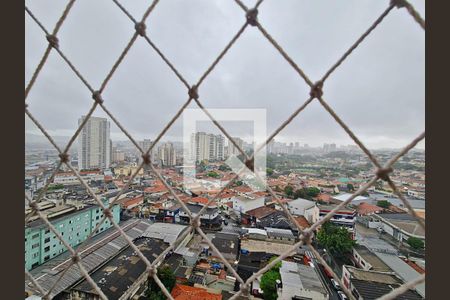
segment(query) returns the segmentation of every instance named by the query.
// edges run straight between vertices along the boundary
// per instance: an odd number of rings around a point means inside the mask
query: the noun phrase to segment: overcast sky
[[[324,98],[369,148],[402,147],[423,131],[425,126],[425,33],[404,9],[394,9],[383,22],[326,81],[324,88]],[[314,82],[318,80],[387,7],[389,0],[313,0],[267,0],[260,6],[258,20]],[[255,27],[248,27],[241,37],[205,81],[199,90],[200,100],[206,108],[267,108],[267,132],[271,133],[298,107],[308,98],[309,90],[305,83],[261,33]],[[245,21],[244,13],[232,0],[161,0],[147,20],[147,34],[191,84],[196,82]],[[154,138],[188,98],[186,89],[156,53],[141,37],[136,42],[112,78],[103,95],[108,108],[136,139]],[[73,62],[96,90],[135,31],[133,24],[111,0],[77,0],[58,35],[61,49]],[[52,52],[27,100],[31,111],[54,136],[68,136],[75,133],[78,117],[87,113],[93,101],[89,91],[68,67],[56,52]],[[351,140],[318,102],[313,101],[275,140],[320,145],[324,143],[351,144]],[[25,14],[26,30],[26,55],[25,84],[29,80],[47,45],[44,34],[29,16]],[[67,1],[42,0],[25,2],[50,32],[53,28]],[[140,19],[150,1],[121,1],[136,19]],[[228,123],[224,125],[233,136],[246,136],[252,127]],[[168,131],[166,140],[180,139],[182,132],[182,118]],[[111,138],[115,141],[127,139],[115,125],[111,123]],[[425,1],[410,1],[425,18]],[[26,117],[26,133],[38,133],[37,128]],[[93,116],[107,116],[98,107]],[[244,1],[249,7],[254,1]]]

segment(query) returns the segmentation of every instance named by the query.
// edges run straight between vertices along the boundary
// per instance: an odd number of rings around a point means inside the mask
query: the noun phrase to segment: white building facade
[[[110,125],[109,121],[105,118],[93,117],[91,116],[82,129],[79,135],[78,142],[78,167],[80,170],[98,168],[102,169],[109,168],[111,159],[110,154],[111,156]],[[85,118],[83,115],[78,121],[78,125],[81,125]]]

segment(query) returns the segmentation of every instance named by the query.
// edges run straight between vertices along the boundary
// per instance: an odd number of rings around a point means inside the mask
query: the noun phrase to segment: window
[[[46,229],[45,232],[45,234],[48,234],[50,231],[50,229]]]
[[[59,227],[62,228],[64,227],[64,224],[60,224]]]
[[[35,239],[39,237],[39,233],[35,234],[32,236],[32,239]]]
[[[39,243],[34,244],[32,245],[32,249],[34,249],[38,247],[39,247]]]
[[[48,252],[50,250],[50,246],[48,246],[44,248],[44,252]]]
[[[48,255],[44,257],[44,261],[46,261],[51,257]]]
[[[35,253],[33,254],[32,255],[33,260],[34,259],[38,257],[39,255],[39,253]]]
[[[99,218],[99,216],[96,216],[96,220],[100,219]]]
[[[72,224],[72,220],[69,220],[69,224]]]
[[[46,243],[50,242],[50,237],[46,237],[48,238],[45,238],[44,243]]]

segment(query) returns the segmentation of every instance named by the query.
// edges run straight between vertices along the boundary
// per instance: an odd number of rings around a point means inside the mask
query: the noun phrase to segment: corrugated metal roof
[[[40,273],[36,273],[32,272],[34,277],[44,290],[48,290],[56,284],[52,294],[53,296],[61,292],[81,279],[82,275],[77,265],[73,265],[62,275],[64,271],[71,263],[70,254],[61,255],[66,259],[58,259],[56,258],[51,260],[40,268]],[[94,239],[83,245],[80,252],[81,262],[89,273],[101,264],[115,255],[122,249],[128,245],[124,237],[120,236],[115,228],[110,228],[103,234],[101,239]],[[121,228],[133,239],[139,236],[142,231],[150,225],[150,222],[143,220],[129,220],[120,224]],[[36,294],[40,293],[31,286],[27,286]],[[48,271],[49,269],[53,270],[51,275]],[[139,228],[139,231],[134,229],[135,227]]]

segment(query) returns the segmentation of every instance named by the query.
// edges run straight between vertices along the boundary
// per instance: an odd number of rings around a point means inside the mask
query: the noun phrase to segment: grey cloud
[[[425,72],[424,44],[425,34],[404,9],[394,9],[386,19],[325,82],[324,97],[342,118],[369,147],[401,147],[424,130]],[[268,133],[272,132],[298,107],[308,98],[309,88],[257,29],[249,27],[201,86],[199,93],[202,103],[209,108],[267,108]],[[326,71],[371,24],[388,5],[388,1],[267,1],[261,5],[259,19],[263,25],[313,81],[319,79]],[[150,37],[189,82],[194,84],[246,20],[243,11],[232,1],[193,1],[167,0],[159,3],[148,19],[147,28]],[[105,105],[136,138],[154,138],[187,99],[186,89],[144,40],[138,39],[104,91]],[[112,1],[85,1],[76,2],[59,34],[61,48],[80,70],[94,87],[98,87],[133,34],[133,25]],[[87,112],[92,102],[89,92],[56,53],[52,53],[28,99],[31,111],[53,134],[75,132],[78,117]],[[332,142],[351,144],[350,139],[318,103],[313,102],[280,135],[279,140],[316,144]],[[28,16],[26,16],[26,83],[46,48],[45,36]],[[29,7],[45,25],[48,30],[52,29],[64,6],[53,1],[26,1]],[[120,1],[138,20],[146,8],[148,1]],[[180,119],[166,135],[172,139],[182,135],[182,123]],[[112,126],[112,138],[125,138],[116,126]],[[424,5],[419,1],[412,1],[415,5],[424,16]],[[30,122],[26,121],[27,131],[37,131]],[[235,126],[227,124],[229,128],[238,134]],[[98,108],[94,115],[105,116]],[[253,1],[245,1],[250,6]]]

